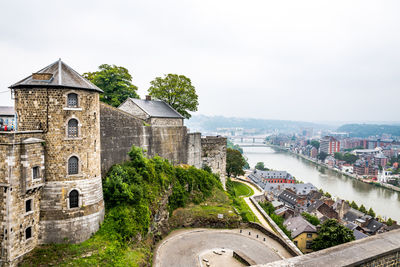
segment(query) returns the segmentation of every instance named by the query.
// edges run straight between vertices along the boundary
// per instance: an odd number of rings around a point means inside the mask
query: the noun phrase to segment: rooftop
[[[310,223],[301,216],[296,216],[298,217],[294,217],[290,218],[284,222],[284,224],[291,233],[292,238],[294,238],[301,234],[305,232],[310,233],[316,233],[317,231],[316,227]]]
[[[144,100],[132,98],[130,98],[126,101],[131,101],[151,117],[170,118],[178,118],[183,119],[184,117],[180,114],[178,112],[165,102],[160,100]]]
[[[59,59],[59,60],[53,63],[20,81],[14,84],[9,87],[10,89],[17,88],[23,88],[28,87],[32,88],[43,87],[54,87],[71,88],[75,88],[96,91],[102,93],[103,91],[95,85],[90,82],[83,77],[81,75]]]

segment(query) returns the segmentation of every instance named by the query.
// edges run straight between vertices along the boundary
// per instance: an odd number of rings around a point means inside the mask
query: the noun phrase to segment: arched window
[[[78,174],[79,168],[78,166],[79,162],[78,158],[75,156],[73,156],[69,158],[68,163],[68,174],[71,175]]]
[[[68,137],[78,137],[78,121],[75,119],[70,119],[68,122]]]
[[[67,103],[68,107],[78,107],[78,95],[74,93],[70,93],[69,95],[68,93],[67,99]]]
[[[74,208],[79,207],[79,194],[77,190],[72,190],[69,194],[69,206],[70,208]]]

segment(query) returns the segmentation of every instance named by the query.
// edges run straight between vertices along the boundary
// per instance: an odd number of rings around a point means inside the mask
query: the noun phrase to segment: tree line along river
[[[386,219],[390,217],[400,222],[400,193],[384,188],[369,184],[364,183],[315,164],[307,160],[288,152],[275,150],[269,147],[244,147],[244,155],[247,157],[250,167],[253,168],[257,162],[264,162],[266,167],[271,169],[287,171],[297,179],[306,183],[309,182],[318,188],[320,188],[324,191],[329,192],[332,196],[351,201],[355,201],[359,207],[362,203],[368,210],[371,206],[376,214],[381,216]]]

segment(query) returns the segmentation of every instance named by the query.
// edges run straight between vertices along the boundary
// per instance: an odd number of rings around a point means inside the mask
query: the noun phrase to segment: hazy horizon
[[[106,1],[53,1],[47,0],[36,2],[26,1],[5,1],[0,4],[0,60],[0,105],[12,105],[7,87],[60,58],[80,73],[97,70],[98,66],[104,63],[127,67],[133,77],[133,83],[139,87],[138,92],[143,99],[151,80],[164,74],[173,73],[183,74],[190,78],[199,96],[199,110],[196,114],[314,122],[398,122],[398,101],[396,97],[399,90],[400,73],[400,18],[397,13],[400,8],[400,2],[396,1],[288,1],[193,1],[174,0],[146,2]]]

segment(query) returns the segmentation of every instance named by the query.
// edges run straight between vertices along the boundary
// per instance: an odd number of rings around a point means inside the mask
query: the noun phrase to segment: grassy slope
[[[236,196],[241,197],[249,197],[253,195],[254,193],[253,189],[246,185],[242,183],[234,181],[232,181],[234,187],[235,193],[236,191]]]
[[[229,180],[231,181],[226,182],[229,184],[227,187],[233,201],[233,204],[236,209],[240,214],[244,221],[251,221],[261,223],[258,219],[247,204],[243,198],[243,197],[247,197],[253,195],[254,193],[253,189],[242,183],[233,181]]]

